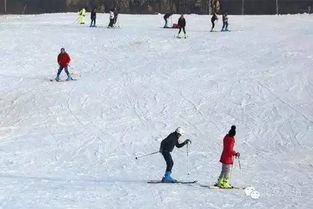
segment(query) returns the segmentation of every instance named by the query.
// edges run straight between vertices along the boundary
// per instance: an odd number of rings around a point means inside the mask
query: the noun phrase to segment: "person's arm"
[[[67,54],[67,59],[69,61],[65,64],[68,66],[71,60],[70,56]]]
[[[189,143],[191,143],[191,140],[190,139],[186,139],[183,143],[180,144],[178,140],[177,139],[176,147],[179,148],[180,148]]]
[[[57,58],[57,61],[60,66],[61,59],[60,61],[60,53]]]

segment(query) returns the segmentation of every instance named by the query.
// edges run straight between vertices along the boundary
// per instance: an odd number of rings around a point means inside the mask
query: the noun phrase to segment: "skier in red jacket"
[[[218,183],[215,185],[221,188],[225,188],[229,189],[233,187],[231,185],[229,182],[230,174],[234,156],[239,158],[240,154],[241,153],[234,151],[235,140],[234,136],[236,135],[236,126],[233,125],[226,136],[224,137],[223,142],[223,151],[221,156],[220,161],[222,164],[222,170],[220,175],[218,179]]]
[[[57,59],[59,66],[59,67],[56,78],[55,79],[56,81],[60,81],[60,79],[59,77],[63,69],[64,69],[67,75],[68,76],[66,80],[69,81],[69,80],[73,80],[68,70],[68,66],[71,60],[71,59],[67,52],[66,53],[64,48],[61,48],[61,51],[57,58]]]

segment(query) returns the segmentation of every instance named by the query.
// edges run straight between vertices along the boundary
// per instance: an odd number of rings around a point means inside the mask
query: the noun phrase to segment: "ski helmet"
[[[184,131],[181,127],[178,127],[175,132],[181,135],[184,135],[185,132]]]

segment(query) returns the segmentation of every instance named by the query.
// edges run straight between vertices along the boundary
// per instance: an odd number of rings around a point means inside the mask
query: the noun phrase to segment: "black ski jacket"
[[[179,28],[180,27],[185,27],[186,26],[186,22],[185,18],[181,18],[181,16],[178,21]]]
[[[96,12],[97,11],[93,10],[91,12],[91,19],[96,19]]]
[[[180,144],[179,144],[177,135],[174,131],[173,133],[169,134],[169,136],[168,136],[163,140],[162,140],[160,148],[160,152],[172,152],[175,146],[178,148],[179,148],[183,147],[186,143],[186,141]]]

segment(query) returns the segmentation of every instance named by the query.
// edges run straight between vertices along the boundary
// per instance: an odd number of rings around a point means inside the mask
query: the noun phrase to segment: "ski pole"
[[[241,166],[240,159],[238,156],[238,162],[240,170],[241,170]]]
[[[189,143],[187,143],[187,175],[190,175],[189,166]]]
[[[137,161],[137,159],[149,156],[159,153],[159,151],[155,151],[157,152],[148,153],[150,154],[145,154],[140,156],[136,156],[135,158]]]

